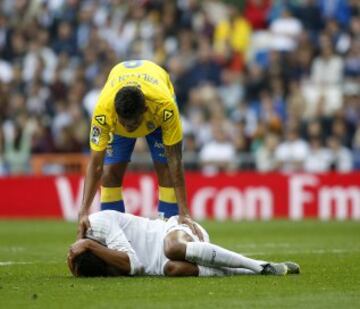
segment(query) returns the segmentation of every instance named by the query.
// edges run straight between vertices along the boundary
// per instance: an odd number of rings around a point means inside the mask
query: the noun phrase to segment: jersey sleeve
[[[163,144],[170,146],[176,144],[182,140],[182,128],[180,114],[178,109],[175,103],[170,103],[165,105],[161,112],[162,122],[161,126],[162,132]]]
[[[183,137],[183,135],[180,114],[176,102],[176,97],[173,86],[171,82],[168,73],[167,76],[167,85],[170,91],[171,97],[164,106],[161,111],[162,125],[161,125],[163,141],[164,144],[170,146],[175,144],[181,141]]]
[[[109,98],[102,92],[93,113],[91,124],[90,133],[90,149],[97,151],[102,151],[106,149],[108,143],[110,138],[111,126],[111,117],[110,113],[106,109],[106,102]]]

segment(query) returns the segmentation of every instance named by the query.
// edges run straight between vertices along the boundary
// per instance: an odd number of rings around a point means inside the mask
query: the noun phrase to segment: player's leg
[[[181,230],[174,230],[167,234],[164,240],[164,253],[168,259],[176,261],[188,261],[203,266],[217,268],[225,267],[230,268],[243,268],[248,269],[257,274],[262,273],[284,275],[287,271],[285,264],[272,264],[264,261],[252,259],[213,244],[205,242],[194,242],[190,235]]]
[[[171,179],[170,173],[165,153],[165,149],[162,140],[162,133],[160,128],[146,136],[147,143],[148,143],[154,165],[155,170],[157,174],[159,186],[159,203],[158,207],[159,215],[165,218],[169,218],[170,217],[178,214],[178,208],[175,193]]]
[[[113,135],[108,145],[104,162],[104,167],[101,182],[101,210],[110,209],[125,212],[125,207],[122,194],[122,184],[124,175],[129,161],[135,145],[136,139],[123,137],[118,135]]]
[[[202,266],[197,265],[186,261],[173,261],[169,260],[166,264],[164,268],[164,274],[167,276],[174,277],[197,276],[207,277],[220,276],[246,275],[251,275],[256,274],[252,271],[247,269],[237,268],[213,268]]]

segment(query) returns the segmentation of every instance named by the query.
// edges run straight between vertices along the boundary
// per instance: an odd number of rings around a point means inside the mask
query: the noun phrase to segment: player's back
[[[134,86],[140,88],[144,95],[147,107],[153,109],[160,105],[174,101],[174,90],[169,78],[168,73],[161,67],[153,62],[146,60],[133,60],[119,63],[110,72],[105,86],[103,90],[104,96],[109,96],[114,97],[114,94],[120,89],[127,86]],[[114,112],[113,103],[113,99],[107,100],[99,100],[99,104],[104,104]]]
[[[167,228],[165,221],[158,219],[154,220],[123,213],[111,210],[107,210],[91,214],[89,217],[91,227],[96,233],[96,240],[106,245],[113,240],[120,231],[124,233],[128,241],[135,252],[139,260],[144,267],[145,273],[149,275],[161,275],[164,261],[163,244],[163,238]]]

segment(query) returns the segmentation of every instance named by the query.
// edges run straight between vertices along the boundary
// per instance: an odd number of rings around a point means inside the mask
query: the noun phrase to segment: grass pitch
[[[71,277],[65,263],[67,249],[75,236],[76,224],[56,221],[0,221],[0,308],[12,308],[16,307],[31,308],[138,308],[312,308],[360,308],[360,224],[356,222],[319,222],[315,221],[291,222],[286,221],[225,223],[208,222],[203,224],[208,230],[213,242],[253,257],[277,261],[293,260],[299,263],[302,269],[302,275],[281,277],[249,276],[205,278],[164,278],[160,277],[79,279]]]

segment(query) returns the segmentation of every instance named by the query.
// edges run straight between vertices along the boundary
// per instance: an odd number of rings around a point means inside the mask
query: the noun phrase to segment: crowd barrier
[[[229,175],[223,174],[211,177],[205,176],[200,173],[187,173],[186,178],[188,194],[189,207],[194,218],[201,220],[205,219],[226,220],[269,220],[275,218],[284,218],[294,220],[300,220],[306,218],[314,218],[322,220],[336,219],[341,220],[360,220],[360,173],[337,174],[331,173],[318,175],[312,174],[294,174],[290,175],[277,173],[265,174],[241,172]],[[76,220],[78,211],[81,204],[84,178],[80,175],[40,176],[14,177],[0,178],[0,218],[56,218],[68,220]],[[157,199],[157,182],[154,174],[127,173],[124,182],[124,196],[127,212],[150,217],[156,217]],[[96,194],[91,210],[96,212],[99,208],[99,194]]]

